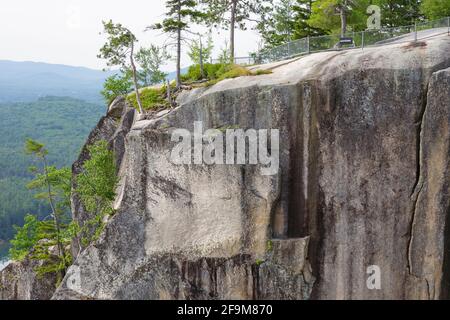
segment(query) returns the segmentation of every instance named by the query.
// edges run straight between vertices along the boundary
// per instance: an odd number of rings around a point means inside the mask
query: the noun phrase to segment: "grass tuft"
[[[140,90],[140,96],[143,107],[145,111],[155,110],[169,108],[169,104],[167,100],[167,89],[165,85],[160,88],[151,87],[149,88],[144,88]],[[136,96],[134,92],[127,96],[127,101],[131,104],[138,110],[138,106]],[[174,87],[174,84],[171,84],[171,87]]]
[[[231,79],[244,76],[255,76],[267,74],[271,74],[273,72],[269,70],[258,70],[253,72],[241,65],[229,64],[205,64],[204,66],[205,82],[199,84],[194,82],[202,80],[200,69],[200,65],[194,65],[189,68],[188,73],[182,76],[182,80],[188,85],[192,84],[199,86],[211,86],[223,80],[227,79]]]

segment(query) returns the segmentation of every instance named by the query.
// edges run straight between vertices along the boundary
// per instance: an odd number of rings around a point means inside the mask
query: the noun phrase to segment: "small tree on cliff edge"
[[[27,189],[40,191],[35,196],[36,199],[43,200],[47,202],[51,208],[50,221],[39,221],[35,218],[29,217],[26,221],[25,229],[18,229],[18,237],[14,238],[17,242],[12,241],[13,247],[19,244],[19,257],[27,253],[27,249],[33,248],[32,258],[35,259],[45,261],[45,264],[37,268],[38,274],[44,274],[50,272],[57,272],[60,281],[64,276],[67,268],[72,262],[71,254],[65,248],[70,242],[70,237],[67,232],[67,225],[63,222],[66,220],[70,205],[71,181],[72,176],[70,168],[63,168],[59,169],[49,165],[47,157],[48,152],[44,145],[28,138],[25,145],[25,152],[33,156],[41,162],[41,169],[34,167],[30,167],[30,171],[35,175],[35,178],[27,184]],[[27,243],[25,247],[20,248],[21,240],[21,234],[30,232],[33,233],[30,243]],[[57,260],[52,259],[51,248],[54,244],[57,250]],[[41,243],[37,240],[46,240]]]
[[[137,103],[138,103],[139,111],[142,115],[143,109],[139,92],[137,70],[134,60],[135,43],[137,40],[135,36],[131,31],[119,24],[114,24],[111,19],[107,22],[103,21],[104,32],[108,37],[107,41],[100,50],[99,58],[107,59],[107,66],[120,66],[124,72],[131,69]]]
[[[166,6],[169,11],[165,14],[166,18],[160,23],[151,26],[150,29],[162,30],[164,33],[168,34],[170,38],[176,42],[168,44],[176,47],[176,84],[177,90],[181,85],[181,56],[182,42],[184,41],[183,32],[189,30],[189,22],[199,22],[205,15],[196,9],[198,5],[197,1],[191,0],[166,0]]]
[[[34,156],[42,161],[42,172],[39,173],[37,168],[33,167],[29,169],[36,174],[36,178],[33,182],[28,184],[27,187],[32,188],[40,187],[45,191],[38,195],[37,196],[41,199],[46,199],[51,209],[51,216],[53,219],[57,235],[56,243],[59,256],[64,256],[65,255],[64,251],[65,249],[60,239],[61,229],[61,212],[58,210],[55,198],[55,193],[53,189],[51,177],[51,173],[54,169],[49,166],[47,158],[48,152],[44,145],[28,138],[25,145],[25,152],[30,155]]]

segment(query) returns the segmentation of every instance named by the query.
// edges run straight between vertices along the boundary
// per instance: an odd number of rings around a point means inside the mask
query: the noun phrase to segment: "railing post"
[[[417,24],[415,21],[414,26],[414,42],[417,42]]]
[[[450,35],[450,15],[448,18],[447,16],[447,21],[448,31],[448,35]]]
[[[364,49],[364,37],[365,33],[366,32],[362,31],[361,44],[361,48]]]
[[[308,34],[307,39],[307,52],[309,55],[310,51],[310,37]]]

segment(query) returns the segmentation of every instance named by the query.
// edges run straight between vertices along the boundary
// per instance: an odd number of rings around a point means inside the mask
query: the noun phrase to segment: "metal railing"
[[[341,35],[326,35],[302,38],[270,49],[258,52],[254,57],[241,57],[235,58],[235,63],[249,65],[266,63],[284,60],[311,53],[334,50],[340,50],[354,48],[360,48],[378,46],[393,42],[408,42],[415,41],[429,37],[430,35],[421,31],[433,29],[443,28],[443,33],[446,32],[450,35],[450,17],[446,17],[438,20],[419,22],[413,25],[387,28],[383,28],[378,30],[367,30],[360,32],[347,32],[344,37],[352,38],[353,42],[349,45],[341,45]]]
[[[255,58],[253,57],[235,57],[234,60],[234,64],[243,65],[250,65],[255,63]],[[212,59],[211,58],[210,63],[219,63],[223,60],[217,59]]]

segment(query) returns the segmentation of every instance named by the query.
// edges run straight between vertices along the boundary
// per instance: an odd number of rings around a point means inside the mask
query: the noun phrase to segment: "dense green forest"
[[[33,192],[26,189],[25,185],[33,177],[28,171],[28,167],[36,164],[24,151],[24,143],[27,138],[35,139],[45,143],[49,151],[49,158],[50,164],[58,166],[70,166],[77,156],[87,136],[104,112],[104,107],[76,99],[64,97],[46,97],[30,103],[14,103],[0,104],[0,258],[2,254],[2,240],[9,240],[14,234],[13,225],[22,225],[24,216],[28,213],[36,214],[40,217],[44,217],[49,214],[49,208],[33,198]]]

